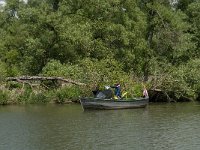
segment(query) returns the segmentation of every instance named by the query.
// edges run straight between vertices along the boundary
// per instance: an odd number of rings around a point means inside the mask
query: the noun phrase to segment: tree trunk
[[[148,7],[149,11],[148,9],[147,24],[148,24],[147,28],[147,31],[146,38],[148,46],[148,50],[154,49],[153,48],[152,39],[153,39],[154,31],[154,27],[153,20],[156,12],[153,9],[149,8]],[[143,69],[144,81],[144,82],[148,81],[149,75],[149,66],[150,68],[149,61],[151,56],[150,56],[148,51],[145,53],[145,61]],[[153,4],[153,1],[150,2]]]

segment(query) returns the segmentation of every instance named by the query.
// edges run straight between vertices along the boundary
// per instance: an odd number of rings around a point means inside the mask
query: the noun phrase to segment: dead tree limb
[[[34,76],[22,76],[20,77],[9,77],[5,80],[8,81],[18,81],[16,82],[23,81],[45,81],[49,80],[54,81],[59,81],[73,84],[82,86],[87,84],[83,83],[81,83],[76,81],[70,80],[72,79],[67,79],[60,77],[50,77]]]

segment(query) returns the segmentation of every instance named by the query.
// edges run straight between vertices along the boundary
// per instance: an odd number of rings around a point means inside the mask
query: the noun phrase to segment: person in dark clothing
[[[116,84],[115,86],[110,86],[110,87],[115,89],[114,93],[116,97],[117,95],[117,98],[121,98],[121,89],[120,84]]]
[[[113,97],[113,93],[111,89],[108,89],[111,87],[104,89],[106,90],[99,90],[99,86],[96,86],[94,90],[92,92],[95,98],[96,98],[111,99]]]
[[[95,97],[100,91],[99,88],[99,86],[96,86],[94,90],[92,92]]]
[[[105,95],[104,98],[107,99],[111,99],[113,96],[113,91],[111,89],[108,89],[104,90],[98,93],[102,93],[101,92]]]

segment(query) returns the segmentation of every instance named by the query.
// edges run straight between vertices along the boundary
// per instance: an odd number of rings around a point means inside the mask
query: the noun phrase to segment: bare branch
[[[73,84],[82,86],[87,84],[83,83],[81,83],[76,81],[70,80],[72,79],[67,79],[60,77],[50,77],[34,76],[22,76],[20,77],[9,77],[5,80],[10,81],[15,81],[19,82],[26,81],[43,81],[47,80],[56,81],[60,81]]]

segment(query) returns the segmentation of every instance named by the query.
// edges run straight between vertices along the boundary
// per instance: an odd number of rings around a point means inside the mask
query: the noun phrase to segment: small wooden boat
[[[138,108],[142,108],[146,107],[149,102],[149,98],[148,97],[146,98],[140,98],[124,99],[117,100],[113,99],[109,99],[93,98],[81,98],[80,101],[81,104],[83,109],[85,110],[86,109],[129,109]]]

